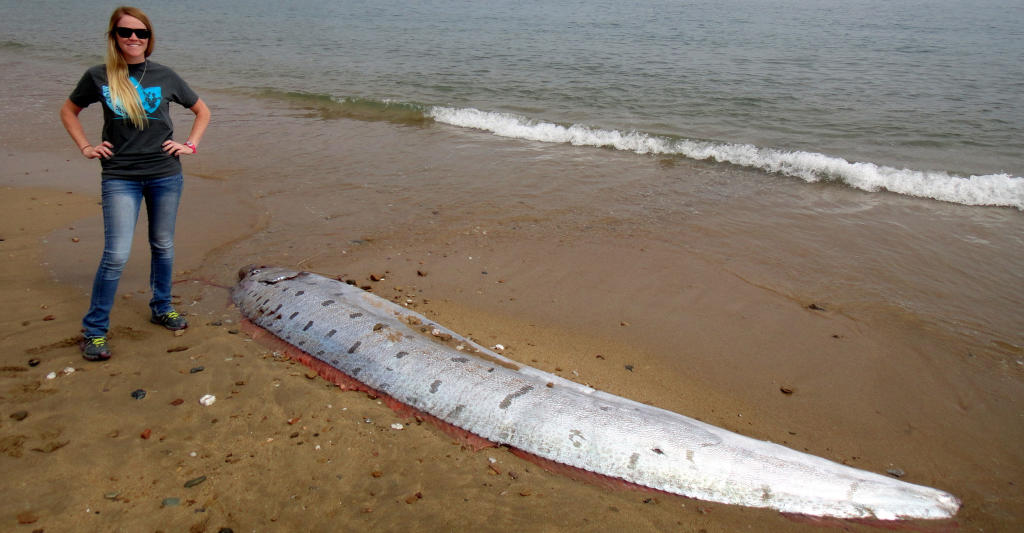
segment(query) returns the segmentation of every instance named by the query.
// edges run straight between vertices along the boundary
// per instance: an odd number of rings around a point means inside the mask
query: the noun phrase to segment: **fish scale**
[[[651,488],[708,501],[776,509],[784,512],[845,518],[947,518],[957,513],[959,501],[948,493],[846,466],[769,442],[752,439],[682,415],[603,392],[515,362],[432,322],[426,317],[356,287],[315,274],[284,269],[246,267],[232,296],[239,310],[255,324],[345,374],[412,407],[493,442],[510,446],[549,460]],[[419,329],[451,335],[452,341],[462,345],[461,351],[433,338]]]

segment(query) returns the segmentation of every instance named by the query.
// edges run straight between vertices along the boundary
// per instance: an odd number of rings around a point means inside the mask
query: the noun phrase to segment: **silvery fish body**
[[[275,268],[243,268],[233,296],[238,309],[255,324],[347,375],[406,404],[491,441],[519,449],[545,459],[652,488],[707,501],[776,509],[783,512],[846,518],[862,517],[889,520],[907,518],[948,518],[958,511],[959,501],[948,493],[843,465],[765,441],[756,440],[668,411],[609,394],[510,360],[432,322],[428,318],[348,284],[314,274]],[[452,335],[452,343],[437,342],[437,336]]]

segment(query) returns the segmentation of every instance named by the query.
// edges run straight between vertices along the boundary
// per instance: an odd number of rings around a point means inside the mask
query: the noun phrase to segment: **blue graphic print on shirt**
[[[158,108],[161,102],[162,95],[162,91],[160,86],[149,87],[143,88],[139,82],[133,77],[128,78],[139,94],[142,106],[150,120],[159,120],[153,114]],[[102,92],[106,105],[121,119],[128,117],[120,105],[115,106],[112,101],[110,90],[108,85],[102,85]]]

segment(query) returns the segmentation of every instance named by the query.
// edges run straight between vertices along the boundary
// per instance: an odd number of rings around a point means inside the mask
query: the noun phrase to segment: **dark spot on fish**
[[[313,321],[309,321],[305,326],[303,329],[303,331],[308,331],[313,324]]]
[[[282,292],[287,292],[289,289],[289,287],[285,286],[282,287]]]
[[[388,327],[387,325],[380,323],[378,323],[373,326],[373,330],[374,332],[379,331]]]
[[[630,457],[629,463],[628,466],[630,469],[635,469],[638,461],[639,459],[639,454],[637,453],[633,453]]]
[[[335,366],[339,364],[339,360],[335,359],[332,359],[331,362]]]
[[[430,388],[430,392],[435,394],[438,390],[441,383],[442,383],[441,380],[436,380],[431,384]]]
[[[319,350],[316,355],[319,356],[323,356],[325,353],[325,351],[323,350]]]
[[[463,403],[455,407],[447,416],[449,419],[458,417],[466,407]]]
[[[606,406],[602,406],[599,408],[603,411],[609,411],[610,409],[610,407]]]
[[[283,304],[278,304],[276,308],[275,308],[273,312],[277,312],[282,308]]]
[[[351,374],[353,377],[357,376],[361,371],[363,369],[359,368],[357,368],[353,370]]]
[[[337,332],[337,330],[333,329],[326,334],[326,337],[330,337],[334,336]]]
[[[293,319],[300,313],[298,312],[294,312],[290,315],[289,319]]]
[[[331,305],[335,303],[335,301],[333,300],[327,300],[321,303],[321,305],[325,307]]]
[[[364,315],[361,313],[353,313],[348,316],[352,319],[358,318]]]
[[[302,346],[305,345],[306,341],[304,340],[302,340],[297,343],[298,346]]]
[[[408,352],[403,351],[399,351],[395,356],[395,358],[401,359],[402,358],[407,355],[408,355]]]
[[[281,314],[277,314],[273,319],[274,320],[278,320],[282,318],[282,316]]]
[[[487,372],[494,372],[495,369],[496,368],[492,367],[488,369]]]
[[[521,388],[517,391],[513,393],[508,394],[499,404],[499,408],[503,409],[507,409],[511,404],[512,400],[522,396],[533,390],[533,386],[528,385]]]
[[[353,354],[359,347],[361,345],[361,341],[357,341],[349,348],[348,352],[349,354]]]
[[[384,391],[388,390],[390,388],[390,384],[388,383],[383,383],[377,387],[379,390]]]
[[[454,362],[465,363],[469,362],[469,359],[468,359],[464,357],[454,357],[450,359]]]
[[[652,451],[657,454],[660,455],[664,455],[664,452],[659,448],[652,448],[651,452]]]
[[[304,291],[302,290],[296,292],[296,296],[300,296],[304,294]]]

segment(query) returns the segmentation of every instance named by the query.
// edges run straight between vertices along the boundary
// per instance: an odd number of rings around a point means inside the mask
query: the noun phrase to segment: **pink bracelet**
[[[197,153],[197,148],[195,144],[190,141],[187,141],[183,144],[191,149],[193,154]]]

